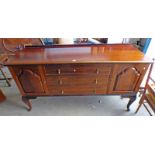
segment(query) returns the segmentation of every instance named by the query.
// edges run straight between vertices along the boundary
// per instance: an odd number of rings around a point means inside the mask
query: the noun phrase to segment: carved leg
[[[22,100],[28,107],[28,111],[31,111],[32,107],[32,106],[31,102],[30,102],[28,97],[26,97],[22,96]]]
[[[132,95],[134,96],[131,96],[129,101],[127,105],[127,111],[130,111],[130,105],[136,100],[137,96],[136,95]]]
[[[100,98],[98,102],[101,103],[101,99]]]

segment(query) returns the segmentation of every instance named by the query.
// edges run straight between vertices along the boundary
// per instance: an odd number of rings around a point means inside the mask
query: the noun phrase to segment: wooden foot
[[[31,111],[32,107],[32,106],[31,102],[30,102],[28,97],[24,97],[23,95],[22,100],[28,107],[28,111]]]

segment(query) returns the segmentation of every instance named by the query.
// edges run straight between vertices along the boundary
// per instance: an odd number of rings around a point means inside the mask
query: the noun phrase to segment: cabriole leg
[[[130,111],[130,107],[132,103],[136,100],[137,96],[136,95],[132,95],[134,96],[131,96],[129,101],[127,105],[127,111]]]
[[[31,102],[30,102],[28,97],[26,97],[22,96],[22,100],[28,107],[28,111],[31,111],[32,107],[32,106]]]

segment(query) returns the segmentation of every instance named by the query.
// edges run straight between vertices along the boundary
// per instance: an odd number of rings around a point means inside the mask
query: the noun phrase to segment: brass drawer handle
[[[62,85],[62,80],[59,80],[59,84]]]
[[[95,84],[98,84],[98,82],[96,78],[95,80]]]
[[[64,93],[64,91],[62,89],[61,92],[62,96]]]
[[[96,74],[99,74],[99,69],[96,69]]]
[[[59,70],[58,68],[58,74],[62,73],[61,72],[60,68]]]

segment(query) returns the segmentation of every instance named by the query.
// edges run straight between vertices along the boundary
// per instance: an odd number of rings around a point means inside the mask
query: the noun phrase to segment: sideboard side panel
[[[17,87],[18,87],[20,92],[22,96],[25,96],[26,94],[23,89],[21,85],[19,79],[18,81],[18,77],[17,77],[15,72],[13,68],[13,66],[8,66],[8,68],[13,77],[13,78],[15,81],[17,85]]]

